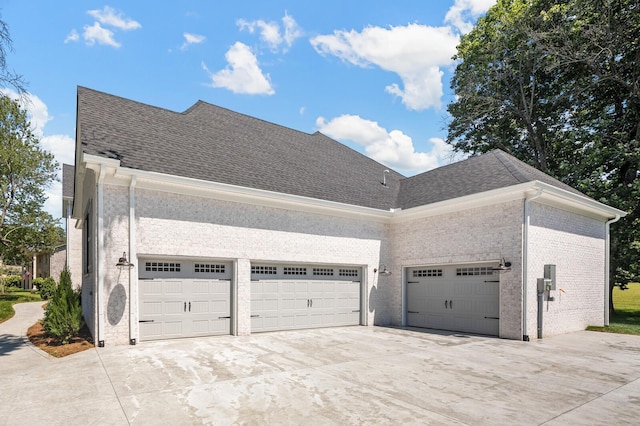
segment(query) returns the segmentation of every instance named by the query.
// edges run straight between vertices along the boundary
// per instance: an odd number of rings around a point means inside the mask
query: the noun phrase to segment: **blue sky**
[[[454,65],[451,59],[459,39],[496,0],[369,0],[365,2],[341,0],[317,2],[285,0],[255,1],[187,1],[173,2],[5,0],[0,5],[0,15],[8,25],[15,49],[8,56],[8,66],[24,76],[31,100],[27,109],[44,148],[54,153],[60,163],[74,164],[76,86],[84,86],[181,113],[200,100],[308,133],[319,131],[408,176],[451,162],[452,155],[445,143],[447,119],[446,107],[453,97],[448,85]],[[57,182],[48,191],[47,210],[59,218],[61,207],[61,186]]]

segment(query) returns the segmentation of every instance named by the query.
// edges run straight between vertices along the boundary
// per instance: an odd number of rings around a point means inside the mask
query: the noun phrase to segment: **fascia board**
[[[525,183],[469,195],[416,207],[404,210],[397,211],[392,220],[393,223],[397,223],[415,220],[428,217],[451,213],[472,208],[476,208],[521,199],[526,196],[527,191],[532,190],[533,186],[531,182]]]
[[[152,190],[217,199],[276,208],[291,209],[310,213],[359,219],[381,223],[388,223],[394,212],[377,209],[352,205],[300,196],[226,184],[147,171],[119,167],[119,161],[107,159],[112,163],[99,162],[106,165],[109,170],[104,183],[128,186],[132,176],[136,177],[136,188],[141,189]],[[91,156],[84,156],[89,161],[96,159]],[[91,168],[98,167],[94,164]]]
[[[623,217],[627,215],[626,212],[599,202],[595,200],[554,186],[539,181],[535,181],[536,187],[543,190],[541,197],[538,200],[543,203],[562,208],[591,217],[599,219],[612,219],[616,217]]]

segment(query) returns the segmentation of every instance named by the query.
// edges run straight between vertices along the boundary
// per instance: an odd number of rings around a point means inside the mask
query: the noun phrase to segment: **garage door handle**
[[[229,319],[232,317],[230,316],[219,316],[218,319]]]
[[[499,320],[499,317],[486,317],[486,316],[483,318],[488,319],[494,319]]]
[[[139,323],[143,323],[154,322],[154,320],[139,320]]]
[[[448,301],[445,301],[445,309],[448,309]]]
[[[419,281],[407,281],[408,284],[419,284]]]
[[[191,302],[188,303],[189,308],[189,312],[191,312]]]
[[[261,315],[251,315],[251,318],[256,318],[260,316]]]
[[[449,301],[449,308],[452,309],[453,309],[453,301],[451,301],[453,300]]]
[[[184,312],[186,312],[186,302],[184,302]]]
[[[417,311],[408,311],[408,313],[413,314],[417,314],[421,312]]]
[[[362,312],[359,310],[353,310],[352,312],[356,313],[357,312]]]

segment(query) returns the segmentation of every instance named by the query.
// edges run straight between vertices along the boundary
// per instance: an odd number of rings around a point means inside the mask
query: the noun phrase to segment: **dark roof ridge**
[[[82,90],[93,92],[102,95],[114,98],[116,98],[128,103],[132,103],[148,108],[166,112],[178,115],[184,114],[167,108],[161,107],[138,101],[126,98],[122,96],[116,95],[102,91],[97,90],[82,86],[78,85],[77,88],[78,92]]]
[[[516,165],[513,160],[526,164],[527,163],[522,162],[504,151],[500,149],[495,149],[489,152],[496,157],[509,173],[511,173],[515,179],[521,183],[528,182],[532,180],[532,176],[526,176]]]

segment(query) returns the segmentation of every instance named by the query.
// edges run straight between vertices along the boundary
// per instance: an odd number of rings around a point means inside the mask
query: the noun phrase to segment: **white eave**
[[[121,167],[118,160],[83,153],[81,164],[87,168],[97,172],[102,167],[106,169],[105,183],[124,186],[128,186],[132,177],[136,177],[136,188],[231,201],[276,208],[291,209],[298,211],[384,223],[403,222],[516,200],[521,200],[535,194],[541,190],[541,195],[536,201],[586,216],[604,220],[626,216],[625,212],[584,196],[538,181],[533,181],[420,206],[404,210],[400,209],[382,210],[301,196],[165,174]]]

